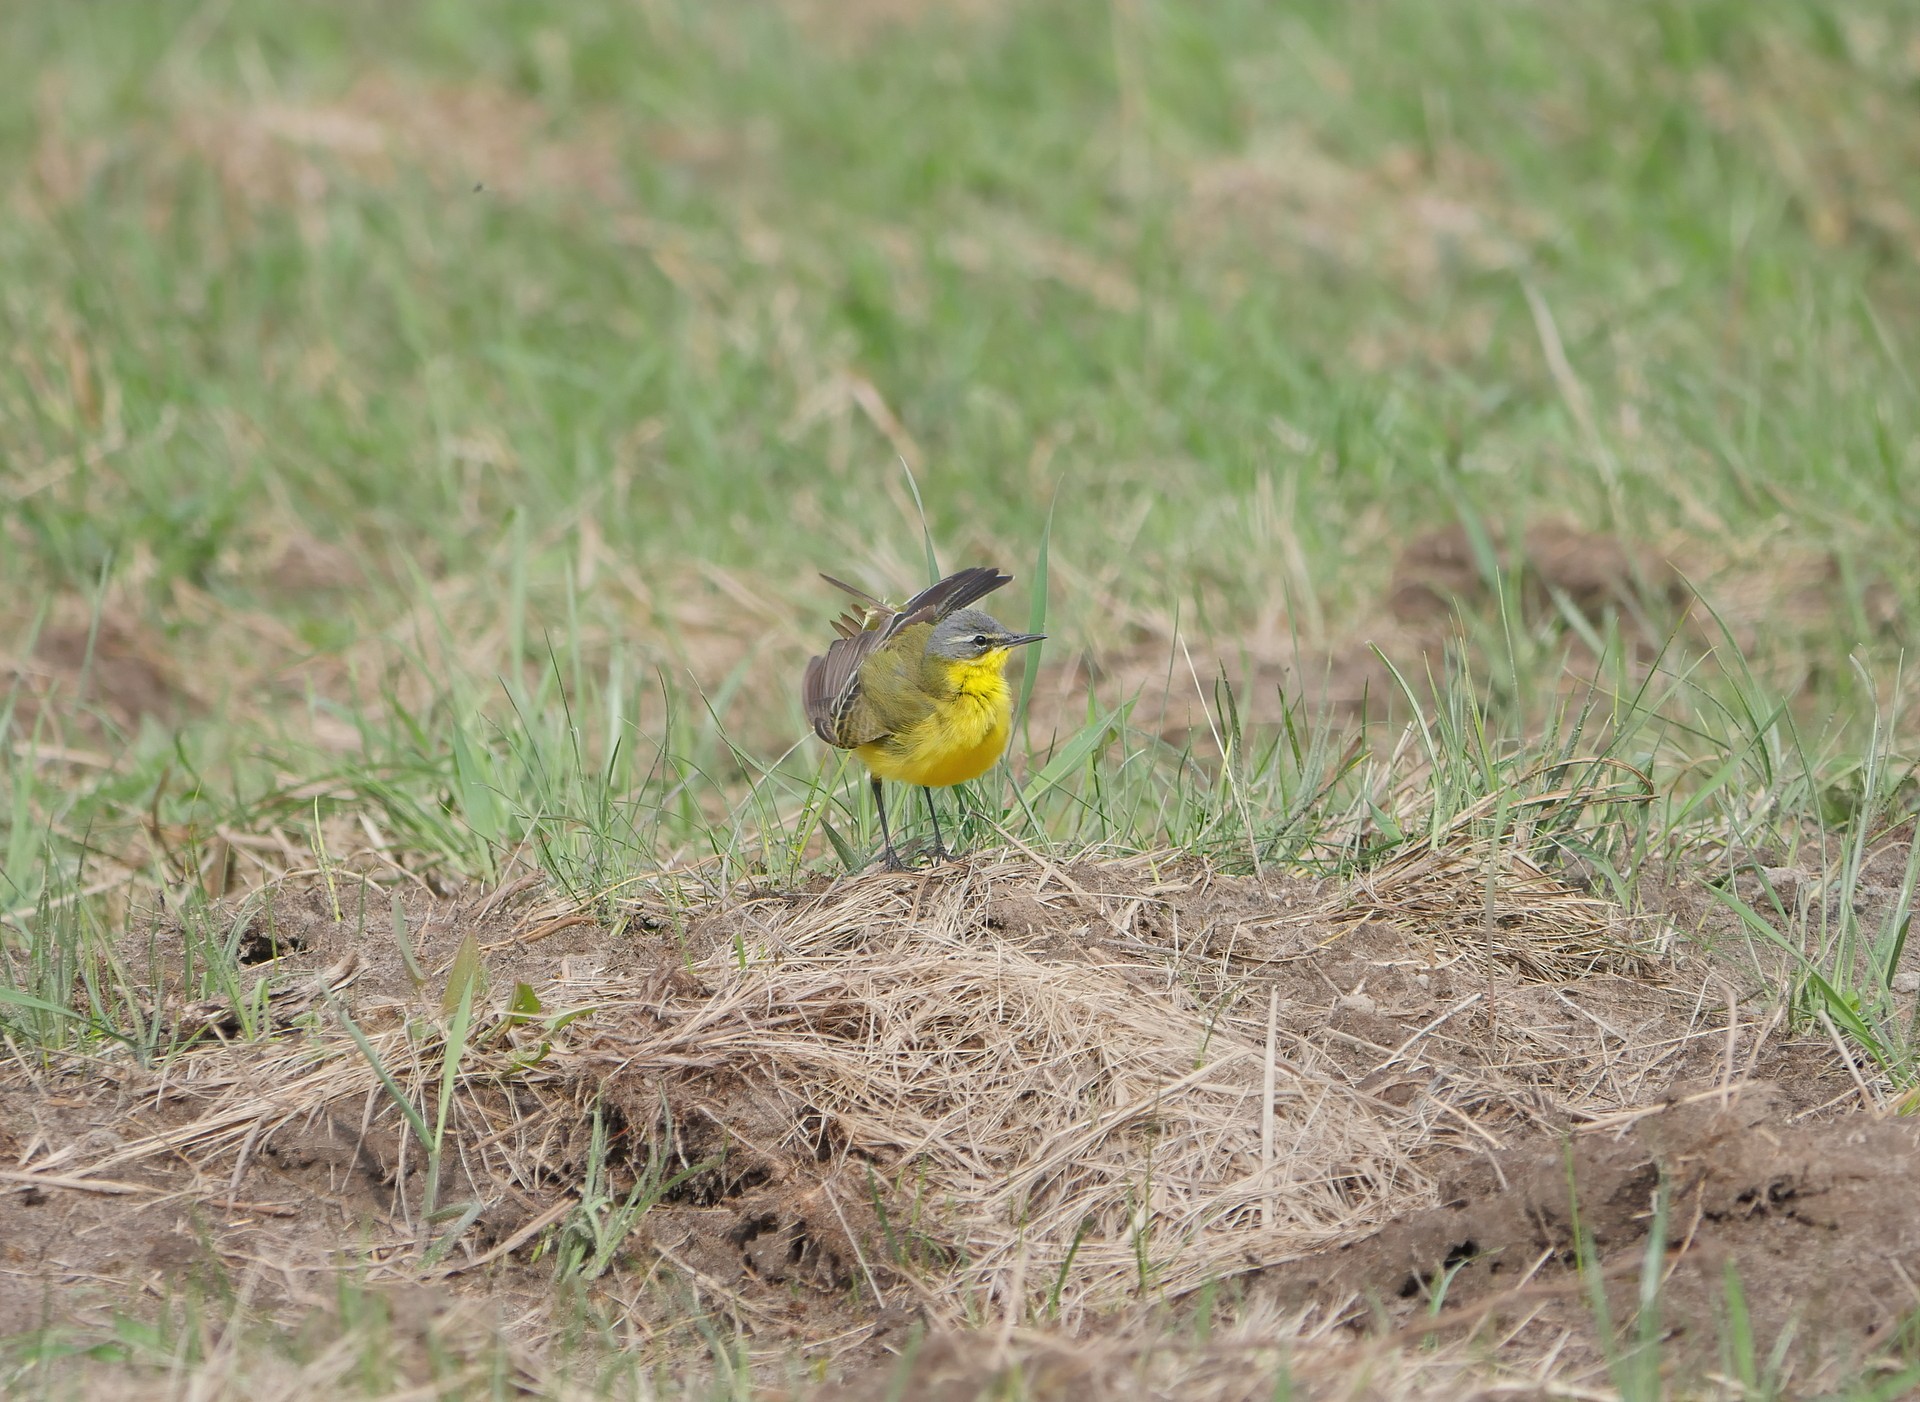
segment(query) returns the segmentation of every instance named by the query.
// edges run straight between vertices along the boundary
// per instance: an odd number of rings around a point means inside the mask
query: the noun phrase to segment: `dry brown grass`
[[[387,186],[408,175],[451,189],[472,189],[476,183],[504,196],[558,197],[612,206],[626,203],[618,143],[606,122],[580,131],[560,132],[543,106],[503,87],[481,83],[424,87],[374,72],[331,98],[216,99],[191,88],[170,89],[170,123],[132,138],[156,162],[198,161],[212,172],[236,212],[285,207],[316,214],[342,183]],[[41,139],[32,161],[33,183],[22,192],[56,210],[80,198],[111,152],[102,142],[75,143],[60,118],[59,84],[51,80],[43,93]]]
[[[1561,886],[1516,851],[1489,846],[1468,821],[1446,840],[1340,889],[1278,877],[1232,879],[1187,861],[1046,862],[1007,852],[920,876],[851,878],[776,897],[743,890],[691,909],[665,886],[627,893],[625,937],[568,902],[524,905],[527,888],[416,918],[428,983],[417,992],[383,938],[282,911],[285,947],[262,1036],[248,1041],[219,1003],[157,1010],[203,1040],[155,1077],[109,1058],[89,1066],[96,1083],[153,1106],[150,1128],[102,1139],[48,1122],[17,1146],[11,1188],[147,1206],[190,1203],[253,1222],[288,1300],[340,1269],[337,1235],[285,1194],[324,1169],[318,1204],[364,1178],[356,1271],[369,1285],[519,1280],[585,1191],[592,1106],[611,1129],[603,1188],[617,1196],[649,1171],[687,1174],[647,1215],[628,1252],[682,1278],[703,1304],[757,1335],[773,1327],[881,1350],[881,1324],[902,1310],[940,1331],[996,1330],[1004,1348],[1072,1376],[1152,1375],[1157,1395],[1243,1396],[1245,1374],[1230,1361],[1274,1344],[1354,1367],[1346,1296],[1285,1317],[1255,1308],[1211,1346],[1137,1358],[1114,1322],[1279,1263],[1309,1259],[1437,1202],[1436,1176],[1536,1132],[1651,1114],[1683,1071],[1720,1068],[1719,998],[1647,980],[1676,976],[1650,937],[1604,902]],[[495,973],[487,1010],[459,1065],[441,1201],[486,1205],[455,1242],[421,1217],[424,1159],[375,1066],[430,1115],[448,1043],[440,985],[457,940],[477,934]],[[546,1013],[516,1026],[504,1002],[516,980],[534,987]],[[795,1314],[795,1295],[840,1302],[823,1316]],[[583,1007],[592,1013],[556,1032],[543,1018]]]
[[[1367,277],[1390,279],[1416,300],[1428,296],[1452,269],[1492,271],[1518,268],[1547,233],[1537,212],[1514,208],[1499,195],[1495,172],[1455,145],[1430,156],[1398,149],[1373,168],[1361,168],[1333,156],[1308,132],[1281,128],[1247,153],[1198,165],[1192,171],[1179,231],[1184,242],[1200,258],[1251,251],[1281,266],[1365,270]],[[1457,325],[1427,348],[1441,359],[1465,358],[1484,350],[1493,328],[1478,322],[1469,328]],[[1363,341],[1355,344],[1359,362],[1378,364],[1382,356]]]

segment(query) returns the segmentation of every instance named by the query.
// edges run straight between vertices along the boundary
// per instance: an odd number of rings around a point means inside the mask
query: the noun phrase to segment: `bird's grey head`
[[[928,654],[956,661],[977,659],[995,651],[1009,649],[1041,640],[1046,635],[1013,632],[984,611],[976,608],[964,608],[954,612],[935,624],[927,645]]]

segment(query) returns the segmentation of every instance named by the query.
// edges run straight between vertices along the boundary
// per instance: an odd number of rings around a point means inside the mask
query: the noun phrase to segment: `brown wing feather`
[[[859,670],[862,663],[888,639],[882,630],[868,630],[834,640],[824,656],[810,659],[803,681],[803,698],[806,715],[816,734],[828,743],[845,749],[881,738],[881,733],[861,734],[847,726],[859,694]]]
[[[929,621],[936,621],[959,609],[967,606],[1011,581],[1013,577],[993,567],[972,567],[948,576],[917,595],[904,606],[892,627],[892,632],[904,625],[901,621],[911,616],[929,614]]]
[[[891,607],[882,600],[853,585],[822,572],[820,576],[823,580],[858,599],[864,604],[880,610],[891,611]]]
[[[832,627],[840,637],[850,637],[866,629],[884,627],[895,612],[894,607],[853,585],[823,572],[820,578],[860,601],[860,607],[849,611],[833,621]]]
[[[838,637],[823,656],[810,659],[803,678],[803,705],[809,722],[819,738],[837,747],[852,748],[884,737],[884,730],[868,735],[858,723],[859,675],[862,663],[903,628],[917,622],[935,622],[1011,581],[1012,576],[991,567],[972,567],[949,576],[921,592],[896,611],[870,595],[827,575],[821,577],[873,607],[862,610],[864,618],[850,612],[834,622]],[[864,713],[870,723],[876,719],[869,708]]]

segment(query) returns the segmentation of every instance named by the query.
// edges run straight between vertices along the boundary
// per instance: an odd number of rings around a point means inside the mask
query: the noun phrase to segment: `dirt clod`
[[[1710,1358],[1719,1338],[1711,1324],[1726,1309],[1728,1267],[1738,1275],[1757,1336],[1800,1327],[1858,1355],[1914,1313],[1909,1281],[1920,1278],[1920,1219],[1910,1186],[1920,1166],[1920,1127],[1890,1120],[1792,1124],[1783,1098],[1772,1086],[1754,1085],[1737,1094],[1706,1096],[1606,1129],[1515,1147],[1441,1183],[1441,1203],[1409,1215],[1359,1244],[1271,1270],[1262,1285],[1288,1306],[1345,1311],[1353,1328],[1376,1329],[1382,1308],[1390,1325],[1505,1328],[1519,1323],[1546,1332],[1588,1321],[1582,1263],[1605,1279],[1616,1318],[1631,1319],[1656,1214],[1664,1212],[1665,1312],[1671,1337]]]

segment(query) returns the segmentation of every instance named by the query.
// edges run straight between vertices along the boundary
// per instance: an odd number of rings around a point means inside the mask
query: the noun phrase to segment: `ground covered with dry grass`
[[[1153,0],[580,0],[549,6],[16,5],[0,23],[0,949],[0,1393],[28,1398],[509,1397],[1901,1397],[1920,1389],[1920,1222],[1916,1222],[1915,720],[1904,665],[1915,618],[1920,30],[1892,1],[1166,4]],[[943,802],[969,857],[900,877],[867,869],[879,834],[860,776],[803,740],[795,682],[835,606],[820,569],[899,597],[945,563],[1015,572],[995,609],[1034,632],[1008,764]]]
[[[233,911],[247,988],[230,1004],[157,983],[148,1015],[182,1040],[162,1067],[105,1052],[18,1064],[6,1087],[5,1307],[164,1372],[123,1322],[191,1293],[199,1318],[182,1335],[205,1386],[315,1389],[372,1367],[458,1391],[447,1357],[542,1393],[586,1390],[605,1350],[658,1387],[698,1386],[719,1359],[696,1340],[724,1330],[728,1366],[852,1396],[934,1394],[1269,1396],[1277,1380],[1343,1395],[1584,1394],[1641,1365],[1605,1323],[1656,1314],[1649,1374],[1738,1380],[1742,1366],[1796,1395],[1898,1360],[1914,1309],[1903,1270],[1920,1241],[1911,1192],[1920,1146],[1832,1039],[1791,1029],[1764,987],[1741,986],[1655,915],[1630,917],[1505,849],[1456,840],[1355,883],[1227,874],[1187,857],[1054,862],[1011,851],[916,875],[824,878],[788,891],[735,890],[695,903],[643,886],[588,911],[531,881],[460,901],[397,896],[372,916],[317,883]],[[341,1335],[301,1355],[263,1358],[248,1337],[269,1319]],[[183,930],[158,925],[138,939],[155,971],[191,965]],[[97,1364],[87,1386],[126,1386],[124,1368]],[[360,1320],[335,1315],[346,1270]]]

